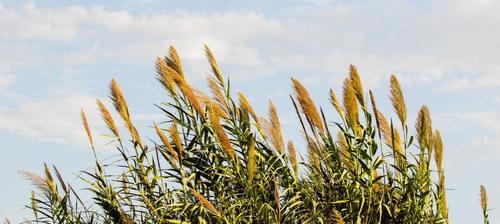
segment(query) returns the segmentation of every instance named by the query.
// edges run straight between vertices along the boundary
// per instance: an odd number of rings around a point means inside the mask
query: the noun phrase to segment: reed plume
[[[361,105],[362,107],[366,107],[365,103],[363,87],[362,86],[361,79],[358,72],[356,67],[354,65],[350,65],[349,68],[349,78],[351,81],[352,86],[354,90],[356,97]]]
[[[428,106],[422,106],[418,114],[417,122],[416,125],[417,135],[417,139],[421,147],[426,149],[431,150],[432,136],[432,125],[429,111],[427,107]]]
[[[347,79],[344,81],[343,90],[343,97],[345,113],[347,118],[347,121],[350,126],[355,132],[357,134],[359,134],[359,129],[358,131],[359,125],[359,115],[358,106],[356,100],[356,95],[355,90],[353,86],[352,79]]]
[[[112,117],[110,112],[106,107],[103,102],[98,99],[97,98],[96,102],[98,106],[101,116],[109,130],[111,130],[111,131],[117,139],[121,142],[121,138],[119,132],[119,131]]]
[[[168,67],[172,68],[173,69],[184,79],[185,76],[184,73],[180,57],[179,56],[176,49],[172,46],[170,46],[169,49],[169,57],[165,57],[165,61]]]
[[[403,92],[401,88],[401,86],[398,80],[395,75],[391,75],[390,82],[390,90],[391,96],[390,98],[394,109],[400,120],[403,127],[406,123],[407,116],[407,112],[406,105],[404,99]]]
[[[393,150],[394,156],[399,163],[403,154],[404,155],[402,144],[399,132],[392,126],[392,122],[390,125],[389,123],[383,114],[379,111],[377,111],[376,113],[379,121],[380,126],[380,130],[385,140],[386,144],[388,144]]]
[[[297,154],[296,150],[292,141],[290,139],[288,142],[288,157],[289,159],[296,176],[298,176],[298,169]]]
[[[434,133],[433,141],[434,147],[433,145],[434,151],[434,157],[438,172],[442,172],[442,168],[443,152],[443,145],[441,135],[439,131],[440,130],[435,130]]]
[[[293,85],[295,93],[304,114],[312,123],[312,124],[322,132],[324,132],[325,128],[319,114],[318,110],[317,110],[315,105],[306,88],[297,80],[293,78],[292,79]]]
[[[219,212],[211,202],[204,197],[197,191],[194,189],[192,188],[190,189],[192,193],[204,207],[208,209],[208,211],[217,216],[220,216],[220,214]]]
[[[155,122],[154,125],[155,130],[161,141],[163,143],[165,147],[171,155],[177,161],[179,161],[179,158],[176,151],[175,151],[170,143],[170,142],[166,136],[163,132],[157,125]]]
[[[206,55],[208,59],[213,72],[215,76],[222,85],[224,85],[224,79],[221,71],[220,70],[216,60],[212,52],[208,46],[206,45],[204,46]]]
[[[330,102],[333,106],[339,115],[342,119],[345,119],[345,115],[341,104],[338,98],[335,93],[332,89],[330,89],[329,94],[330,97],[329,98]]]
[[[220,123],[220,119],[219,117],[213,108],[215,106],[211,105],[209,116],[211,124],[212,124],[214,131],[216,135],[216,138],[219,144],[230,158],[234,161],[236,159],[236,155],[234,150],[231,145],[230,141],[227,135],[224,131],[223,128]]]
[[[174,121],[171,126],[168,130],[169,134],[172,139],[177,150],[177,158],[179,162],[180,164],[182,160],[182,155],[184,151],[184,147],[181,140],[181,137],[178,130],[177,123]]]
[[[483,214],[483,220],[484,224],[489,224],[488,211],[488,201],[486,188],[482,185],[480,187],[480,202]]]
[[[125,123],[128,129],[133,140],[142,148],[144,148],[144,146],[138,132],[133,124],[131,119],[126,101],[121,89],[119,85],[115,79],[112,79],[110,86],[111,98],[114,104],[115,108],[121,116]]]
[[[255,176],[256,168],[256,154],[255,141],[253,137],[253,135],[249,135],[248,140],[248,153],[247,166],[249,182],[252,183]]]
[[[336,224],[345,224],[345,222],[340,212],[336,209],[334,209],[333,212],[333,223]]]
[[[278,151],[280,154],[284,154],[285,150],[283,137],[281,125],[277,112],[275,105],[270,100],[269,103],[269,125],[267,129],[271,142]]]
[[[85,130],[87,135],[92,148],[93,149],[95,149],[94,144],[94,143],[91,131],[89,127],[89,126],[85,113],[83,109],[82,108],[80,113],[81,115],[81,119]]]
[[[160,59],[162,58],[157,58],[156,63],[155,63],[157,75],[157,79],[167,91],[174,95],[176,94],[176,85],[173,78],[172,73],[168,70],[170,69],[165,61],[166,60]]]
[[[211,77],[207,77],[207,82],[210,89],[215,99],[220,106],[226,111],[227,111],[227,102],[224,95],[223,90],[219,84]]]

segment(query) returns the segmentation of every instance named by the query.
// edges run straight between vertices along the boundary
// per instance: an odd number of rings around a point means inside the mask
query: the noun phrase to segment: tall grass
[[[167,100],[157,106],[168,119],[152,125],[157,135],[158,142],[146,144],[134,125],[124,94],[116,80],[112,80],[110,86],[110,98],[120,117],[114,118],[101,100],[97,100],[98,109],[114,140],[116,150],[121,159],[117,163],[105,164],[96,156],[94,169],[84,171],[82,180],[88,184],[87,190],[93,198],[82,200],[71,186],[63,180],[58,171],[45,165],[45,173],[42,177],[32,173],[24,173],[37,188],[28,207],[33,210],[33,221],[37,223],[448,223],[448,209],[446,201],[445,173],[442,167],[443,147],[439,131],[433,128],[429,111],[425,105],[420,109],[415,125],[408,124],[406,104],[401,86],[395,75],[390,78],[390,100],[397,115],[397,119],[390,119],[379,110],[372,91],[365,92],[356,66],[349,66],[349,75],[343,83],[342,103],[333,89],[329,92],[331,104],[340,116],[340,120],[328,121],[321,107],[317,107],[303,84],[298,79],[292,79],[293,92],[290,96],[306,144],[305,148],[297,148],[292,141],[284,139],[278,112],[273,103],[269,102],[268,117],[258,116],[244,94],[239,92],[237,99],[221,71],[213,54],[207,46],[205,50],[212,72],[207,78],[211,97],[190,84],[176,50],[171,47],[167,56],[156,60],[157,78],[165,90]],[[92,132],[82,109],[82,122],[94,150]],[[121,134],[118,123],[123,124],[130,137]],[[110,166],[121,171],[117,174],[107,173]],[[307,152],[303,160],[299,152]]]

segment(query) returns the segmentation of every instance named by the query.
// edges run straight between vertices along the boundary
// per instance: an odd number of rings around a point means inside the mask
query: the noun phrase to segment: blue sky
[[[213,49],[223,70],[233,80],[233,88],[244,92],[262,115],[269,98],[276,102],[288,138],[297,138],[300,132],[287,96],[291,93],[290,76],[296,77],[308,87],[319,105],[324,107],[332,119],[336,119],[326,97],[329,88],[339,91],[349,64],[357,65],[366,88],[373,89],[383,112],[394,116],[388,100],[388,76],[396,73],[403,84],[411,120],[423,103],[430,107],[435,128],[440,129],[445,142],[445,165],[451,219],[455,223],[479,223],[481,217],[478,193],[480,184],[484,184],[489,191],[492,221],[499,220],[500,180],[500,62],[500,2],[487,0],[473,1],[458,0],[428,1],[337,1],[319,0],[271,1],[179,1],[131,0],[126,1],[36,1],[0,1],[0,138],[2,153],[0,159],[0,218],[7,217],[18,222],[29,213],[22,206],[28,202],[30,184],[17,174],[18,170],[41,171],[43,162],[56,165],[66,178],[79,186],[75,174],[92,165],[92,156],[79,120],[79,108],[86,108],[94,133],[105,133],[104,125],[98,118],[94,103],[96,98],[107,99],[107,85],[112,77],[117,78],[123,88],[135,119],[143,132],[151,133],[150,123],[164,119],[153,104],[166,98],[154,77],[154,58],[165,54],[170,44],[176,46],[182,57],[190,79],[197,86],[204,86],[204,77],[209,71],[202,49],[205,42]],[[103,136],[98,142],[101,147],[100,154],[105,158],[113,153],[106,149],[106,140]]]

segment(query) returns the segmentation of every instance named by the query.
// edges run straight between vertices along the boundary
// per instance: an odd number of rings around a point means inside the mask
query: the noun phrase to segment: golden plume
[[[222,126],[220,123],[220,118],[217,114],[213,108],[215,106],[211,105],[209,115],[210,121],[212,124],[214,131],[216,135],[216,138],[219,144],[224,150],[230,158],[234,160],[236,159],[236,155],[234,150],[231,145],[230,141],[227,135],[224,131]]]
[[[94,148],[95,150],[94,143],[91,131],[89,127],[89,126],[85,113],[83,109],[81,109],[81,119],[85,130],[89,139],[89,141],[93,150]]]
[[[315,105],[306,88],[297,80],[293,78],[292,77],[293,86],[298,100],[304,114],[312,123],[312,124],[322,132],[324,132],[325,128],[317,109]]]
[[[56,185],[55,184],[53,178],[47,165],[47,164],[44,163],[45,177],[45,179],[44,179],[48,190],[52,193],[57,193]]]
[[[347,120],[352,129],[354,130],[356,134],[359,134],[360,130],[359,129],[359,114],[355,90],[351,79],[347,79],[344,81],[343,90],[343,96],[345,112],[347,116]]]
[[[488,209],[488,200],[486,188],[482,185],[480,185],[480,201],[482,209],[485,215]]]
[[[356,97],[362,106],[362,107],[366,107],[364,97],[364,93],[361,81],[361,79],[356,67],[354,65],[350,65],[349,68],[350,73],[349,74],[349,78],[351,81],[352,86],[354,90]]]
[[[269,125],[267,129],[271,141],[274,146],[280,154],[284,154],[285,152],[284,142],[283,137],[282,128],[280,122],[275,105],[270,100],[269,102]]]
[[[248,155],[247,166],[249,182],[252,183],[253,180],[255,176],[256,168],[256,156],[255,141],[253,137],[253,135],[249,135],[248,138]]]
[[[165,61],[167,64],[167,66],[173,69],[183,78],[184,78],[184,74],[181,61],[179,56],[176,50],[173,46],[170,46],[169,49],[169,57],[165,57]]]
[[[439,211],[444,218],[445,218],[447,222],[445,223],[448,223],[448,211],[446,195],[446,191],[444,186],[445,182],[445,178],[444,173],[440,172],[439,175],[439,186],[441,193],[439,200],[440,200],[440,211]]]
[[[34,214],[35,218],[35,222],[38,222],[38,211],[39,207],[38,206],[38,202],[36,198],[35,193],[34,191],[31,191],[31,208]]]
[[[153,123],[154,125],[155,130],[160,139],[164,145],[165,147],[176,161],[180,160],[179,159],[177,153],[173,148],[168,139],[161,129],[158,127],[156,123]]]
[[[177,149],[177,153],[178,157],[176,158],[179,160],[179,164],[182,159],[182,155],[184,150],[184,147],[182,143],[180,135],[178,131],[177,123],[174,121],[168,131]]]
[[[157,58],[155,65],[157,74],[157,78],[166,90],[170,92],[171,94],[175,95],[176,91],[175,90],[175,83],[172,74],[169,70],[170,69],[166,63],[165,61],[160,58]],[[174,73],[178,74],[177,72]]]
[[[348,144],[343,132],[339,131],[337,133],[338,148],[339,146],[338,153],[340,158],[342,162],[348,169],[353,170],[353,165],[351,161],[350,162],[351,156],[350,152],[348,149]]]
[[[208,46],[206,45],[204,46],[206,55],[208,59],[213,72],[215,76],[222,85],[224,85],[224,79],[221,71],[220,70],[216,60],[212,52]]]
[[[288,156],[294,170],[296,176],[298,176],[298,170],[297,153],[294,146],[293,142],[290,139],[288,142]]]
[[[197,191],[194,189],[192,188],[190,189],[192,193],[203,206],[208,209],[208,211],[217,216],[220,216],[220,214],[213,204],[204,197]]]
[[[391,125],[385,117],[380,111],[377,111],[376,113],[379,120],[380,128],[380,130],[385,140],[386,144],[388,144],[393,150],[394,156],[399,163],[400,160],[402,155],[404,155],[402,144],[399,132],[393,127],[391,129]]]
[[[307,148],[309,159],[310,164],[311,164],[317,169],[319,169],[321,164],[320,157],[320,151],[319,147],[316,142],[312,141],[308,141]],[[311,139],[306,133],[306,140],[307,138]]]
[[[334,220],[333,224],[345,224],[345,222],[341,214],[337,209],[333,209],[333,222]]]
[[[249,102],[245,96],[242,92],[238,92],[240,107],[245,110],[247,110],[255,121],[257,129],[261,135],[262,136],[265,138],[266,138],[262,125],[261,121],[257,115]]]
[[[215,99],[221,107],[225,110],[227,110],[227,102],[225,96],[223,92],[223,88],[222,90],[221,87],[212,77],[207,77],[207,81],[210,89]]]
[[[337,112],[338,112],[339,116],[343,119],[345,119],[345,115],[340,102],[335,93],[332,89],[330,89],[329,94],[330,98],[330,102],[334,107]]]
[[[437,130],[435,130],[433,139],[434,149],[434,157],[436,164],[438,172],[442,172],[442,168],[443,152],[443,145],[441,135],[439,131]]]
[[[390,80],[390,90],[391,96],[390,98],[394,109],[400,120],[403,126],[403,128],[406,123],[407,115],[407,110],[406,105],[404,99],[403,90],[402,92],[401,86],[398,80],[395,75],[391,75]]]
[[[111,131],[120,142],[121,140],[119,132],[119,131],[111,115],[111,114],[104,104],[103,102],[98,99],[96,101],[100,112],[101,114],[101,118],[105,121],[106,125]]]
[[[223,118],[228,119],[229,117],[227,110],[223,109],[220,104],[216,102],[201,91],[197,90],[195,90],[195,92],[196,96],[200,99],[203,104],[204,104],[205,108],[210,108],[211,105],[215,106],[213,108],[218,115],[219,117]]]
[[[115,108],[119,113],[124,121],[128,129],[133,140],[142,148],[144,148],[144,145],[143,145],[139,135],[131,120],[131,119],[126,101],[119,85],[115,79],[112,79],[110,86],[111,92],[111,98],[114,104]]]
[[[417,139],[421,147],[429,150],[430,152],[432,145],[431,147],[432,141],[432,125],[430,115],[430,114],[428,109],[426,105],[422,106],[418,114],[417,122],[416,125],[417,135]]]
[[[204,116],[205,112],[195,93],[189,84],[184,80],[185,81],[178,82],[178,87],[187,99],[193,108],[202,116]]]

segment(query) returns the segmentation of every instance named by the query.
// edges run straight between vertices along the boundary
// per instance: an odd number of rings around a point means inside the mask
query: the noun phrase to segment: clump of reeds
[[[407,127],[407,109],[401,85],[395,75],[390,78],[390,99],[399,122],[394,122],[378,108],[371,89],[368,102],[357,67],[351,65],[339,99],[332,89],[329,93],[331,104],[341,118],[335,122],[328,121],[322,109],[317,107],[304,85],[298,79],[292,79],[293,93],[291,99],[304,136],[305,147],[297,147],[298,139],[285,140],[276,106],[269,101],[268,118],[262,118],[255,111],[243,93],[238,93],[237,102],[233,97],[229,82],[224,77],[212,51],[206,46],[205,50],[212,73],[207,79],[211,94],[205,94],[190,84],[182,66],[182,61],[175,48],[171,47],[167,55],[156,59],[157,79],[166,91],[167,99],[158,106],[167,118],[152,125],[158,140],[148,144],[142,140],[130,114],[124,93],[115,79],[110,83],[110,98],[130,136],[130,141],[126,141],[112,115],[101,100],[97,100],[97,107],[105,124],[111,133],[120,159],[110,164],[104,164],[96,157],[96,166],[83,172],[82,178],[88,185],[88,190],[93,196],[89,199],[81,199],[53,168],[58,180],[54,180],[51,170],[46,166],[43,178],[31,173],[24,173],[38,188],[37,193],[33,193],[30,207],[33,211],[35,222],[48,223],[357,223],[448,223],[448,216],[443,159],[443,145],[440,132],[432,127],[429,109],[424,105],[417,116],[414,136]],[[93,149],[99,149],[94,143],[90,125],[82,109],[83,125]],[[486,191],[481,186],[481,203],[486,224],[487,220]],[[432,153],[437,173],[431,172]],[[301,152],[307,152],[307,159],[302,159]]]

